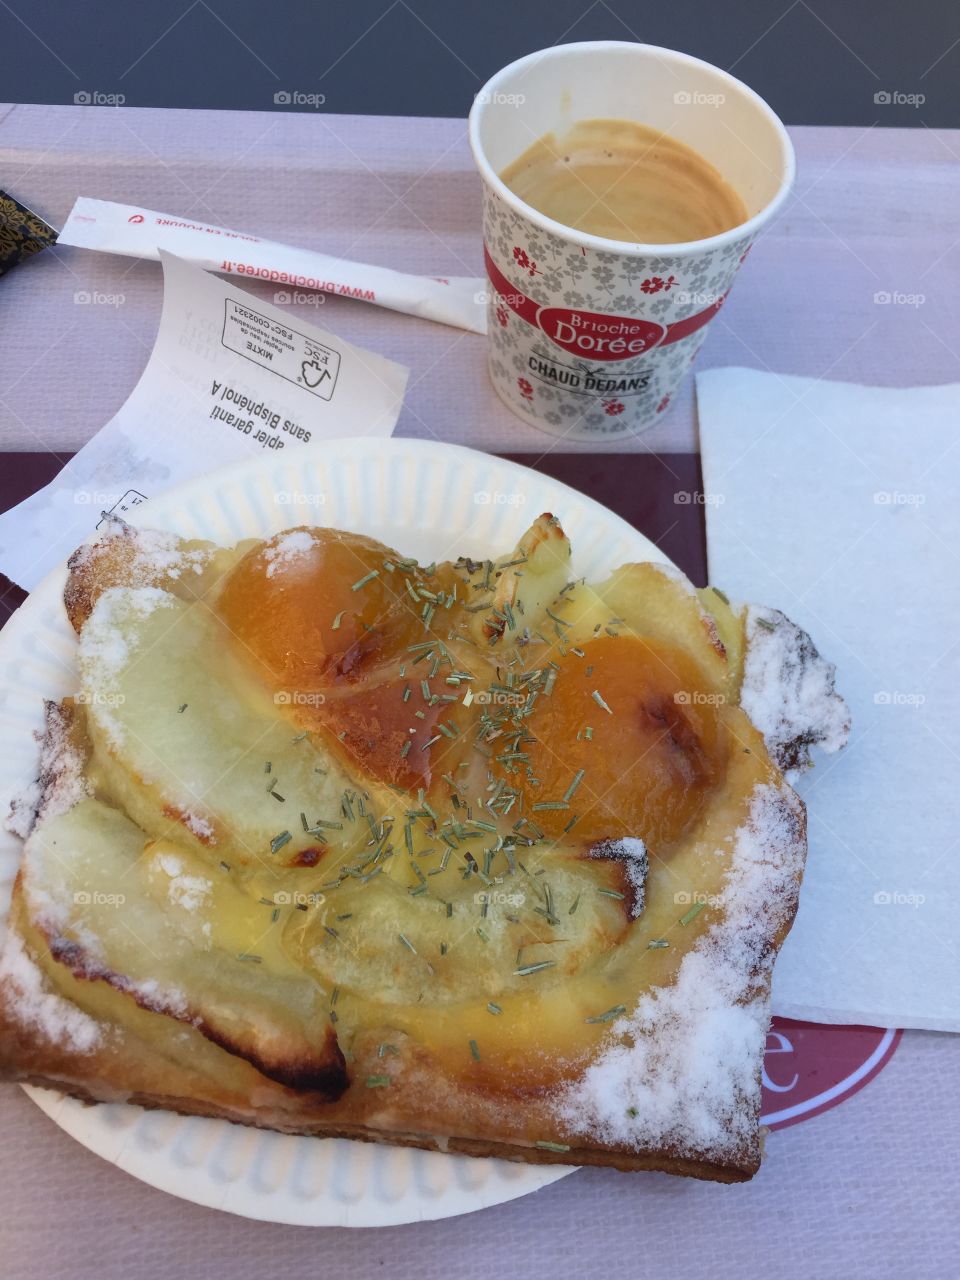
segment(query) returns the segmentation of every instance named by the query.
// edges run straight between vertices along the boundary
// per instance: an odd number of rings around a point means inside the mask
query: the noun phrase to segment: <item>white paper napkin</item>
[[[806,630],[838,668],[837,685],[853,712],[850,746],[838,756],[824,757],[797,785],[808,805],[810,852],[798,918],[774,973],[774,1012],[809,1020],[960,1031],[960,473],[960,385],[896,389],[873,388],[731,368],[707,371],[697,377],[711,581],[739,599],[777,606]]]

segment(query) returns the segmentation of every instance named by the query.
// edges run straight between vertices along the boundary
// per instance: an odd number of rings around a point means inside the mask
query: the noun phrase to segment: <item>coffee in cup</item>
[[[501,180],[524,203],[562,225],[608,240],[661,244],[700,240],[732,230],[747,220],[748,213],[742,198],[714,167],[692,147],[652,127],[631,120],[597,119],[580,121],[559,138],[551,132],[541,137],[500,173]]]

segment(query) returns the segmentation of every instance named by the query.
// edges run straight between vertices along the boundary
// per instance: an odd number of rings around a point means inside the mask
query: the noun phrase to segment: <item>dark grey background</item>
[[[755,87],[790,124],[957,126],[960,122],[960,11],[957,0],[665,0],[381,0],[121,0],[0,0],[0,99],[17,102],[72,103],[77,94],[123,95],[127,105],[464,116],[476,91],[493,71],[522,54],[557,42],[601,38],[634,39],[685,50],[727,68]],[[277,93],[325,95],[321,106],[274,103]],[[924,97],[922,103],[895,101],[896,94]]]

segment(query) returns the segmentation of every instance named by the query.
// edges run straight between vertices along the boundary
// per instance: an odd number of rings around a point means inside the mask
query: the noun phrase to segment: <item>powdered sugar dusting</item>
[[[111,984],[117,989],[131,994],[141,1006],[182,1020],[189,1020],[189,1005],[183,992],[175,988],[165,987],[155,980],[144,980],[136,982],[128,978],[117,975],[110,975]]]
[[[186,549],[178,535],[160,530],[134,528],[116,517],[106,524],[100,536],[99,544],[121,538],[127,540],[132,555],[124,567],[125,584],[134,587],[153,585],[162,579],[179,580],[185,572],[200,574],[213,556],[213,549]],[[82,569],[95,552],[98,541],[80,547],[71,559],[71,570]]]
[[[283,535],[274,543],[264,548],[264,555],[268,563],[266,574],[269,578],[281,567],[301,555],[308,553],[316,543],[313,536],[308,530],[296,529]]]
[[[36,819],[41,803],[41,788],[38,779],[26,785],[12,800],[9,814],[5,820],[5,828],[22,839],[27,837]]]
[[[0,956],[0,985],[14,994],[16,1013],[21,1024],[38,1032],[49,1042],[66,1046],[77,1052],[90,1053],[102,1043],[102,1033],[96,1021],[54,991],[49,990],[45,977],[28,953],[20,936],[9,929]]]
[[[178,603],[176,597],[156,586],[142,587],[112,587],[102,593],[81,632],[78,653],[81,689],[76,699],[96,708],[97,720],[106,730],[113,746],[118,749],[126,736],[114,709],[124,701],[119,689],[120,676],[135,651],[127,637],[129,621],[142,619],[159,609],[173,607]]]
[[[213,842],[214,836],[214,828],[208,820],[191,811],[185,814],[183,818],[184,824],[199,840]]]
[[[688,591],[692,592],[693,588],[689,578],[675,565],[671,562],[665,562],[658,561],[650,563],[661,575],[682,586]]]
[[[212,551],[201,549],[186,550],[177,535],[159,530],[138,528],[132,532],[135,555],[127,580],[131,586],[146,585],[160,576],[175,580],[180,578],[184,571],[199,574],[211,558]]]
[[[68,730],[68,720],[59,704],[48,701],[45,707],[45,729],[42,737],[38,777],[24,788],[13,800],[6,825],[9,830],[24,839],[29,835],[40,813],[54,815],[66,812],[91,792],[83,773],[84,759],[71,743]]]
[[[642,913],[645,903],[646,881],[649,865],[647,850],[643,839],[632,837],[624,837],[602,841],[590,850],[590,857],[612,858],[622,863],[626,871],[632,892],[632,899],[630,911],[631,918],[636,918]]]
[[[830,754],[839,750],[847,743],[851,719],[845,701],[835,692],[835,665],[822,658],[808,635],[776,609],[748,606],[746,613],[746,641],[741,706],[765,738],[767,747],[783,769],[798,769],[810,766],[810,746],[817,745]]]
[[[608,1046],[577,1083],[565,1091],[558,1103],[559,1118],[574,1132],[635,1150],[667,1146],[680,1155],[695,1158],[746,1155],[756,1148],[760,1093],[760,1073],[769,1019],[769,1001],[765,983],[774,962],[769,939],[793,917],[805,850],[803,806],[789,787],[757,786],[747,820],[734,837],[731,866],[723,885],[722,916],[683,959],[673,985],[644,994],[634,1012],[611,1024]]]
[[[212,881],[206,878],[185,873],[181,860],[174,855],[162,853],[158,860],[160,867],[170,880],[168,891],[171,902],[190,912],[195,912],[207,903],[212,895],[213,887]]]

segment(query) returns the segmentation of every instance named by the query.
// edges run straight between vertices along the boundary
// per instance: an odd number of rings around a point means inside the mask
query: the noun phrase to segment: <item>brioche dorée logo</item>
[[[566,351],[595,360],[620,360],[643,354],[659,343],[665,332],[664,325],[638,318],[627,318],[565,308],[550,307],[538,309],[537,323],[547,337]]]
[[[886,1066],[899,1044],[902,1032],[859,1026],[837,1026],[808,1023],[782,1018],[774,1018],[767,1039],[762,1078],[762,1123],[773,1129],[789,1126],[818,1115],[842,1102],[863,1088]]]
[[[527,323],[538,329],[558,347],[574,355],[592,361],[626,361],[646,354],[654,349],[682,340],[707,324],[725,302],[725,295],[715,298],[703,310],[666,325],[644,317],[603,313],[570,307],[544,306],[529,297],[512,284],[496,264],[485,245],[484,254],[488,278],[501,306],[498,318],[503,325],[507,307]]]

